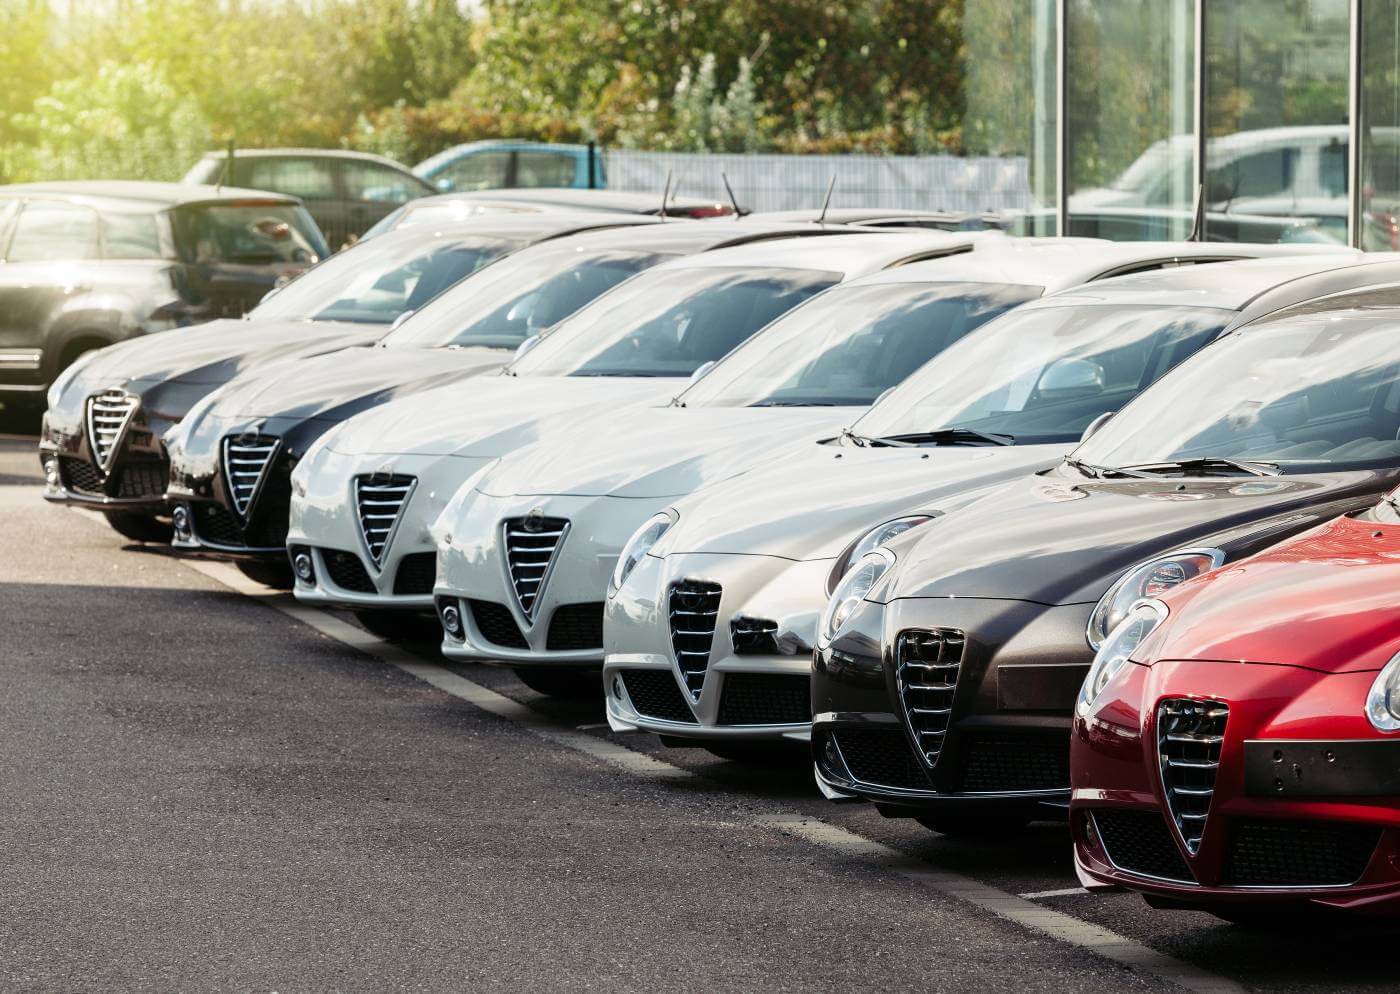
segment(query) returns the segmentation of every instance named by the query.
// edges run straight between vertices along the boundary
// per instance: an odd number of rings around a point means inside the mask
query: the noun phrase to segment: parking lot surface
[[[758,769],[607,732],[600,704],[549,702],[498,669],[443,664],[432,647],[387,648],[340,616],[299,608],[289,596],[259,589],[224,564],[190,564],[122,539],[94,515],[44,504],[31,439],[0,439],[0,679],[0,990],[248,990],[714,990],[1327,991],[1394,988],[1385,930],[1351,924],[1294,932],[1250,932],[1195,913],[1154,913],[1131,895],[1090,896],[1076,889],[1065,827],[1049,820],[1010,840],[954,841],[864,807],[833,807],[818,796],[801,757]]]

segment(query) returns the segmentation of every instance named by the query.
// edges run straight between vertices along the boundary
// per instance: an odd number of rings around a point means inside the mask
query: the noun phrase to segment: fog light
[[[172,513],[172,520],[174,529],[177,534],[182,537],[189,537],[191,533],[189,509],[184,505],[178,505]]]
[[[459,609],[452,605],[445,605],[440,612],[442,626],[447,634],[455,639],[462,639],[464,632],[461,615]]]
[[[43,462],[43,466],[46,484],[51,488],[57,489],[60,485],[60,478],[58,462],[55,457],[50,456],[45,458]]]
[[[295,555],[292,562],[293,570],[297,578],[303,582],[310,584],[314,581],[314,566],[310,555],[304,551]]]

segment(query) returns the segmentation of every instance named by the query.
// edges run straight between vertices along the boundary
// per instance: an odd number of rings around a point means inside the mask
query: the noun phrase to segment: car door
[[[432,192],[413,175],[376,162],[359,160],[343,160],[338,164],[342,191],[347,205],[348,217],[348,230],[357,238],[383,218],[408,201]]]
[[[239,163],[236,173],[239,184],[250,188],[299,197],[322,231],[331,250],[336,251],[350,240],[351,226],[346,202],[339,193],[335,171],[330,158],[315,156],[248,156]]]

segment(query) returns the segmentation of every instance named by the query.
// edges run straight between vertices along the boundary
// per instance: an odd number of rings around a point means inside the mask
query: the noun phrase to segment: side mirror
[[[1104,390],[1104,372],[1102,366],[1090,360],[1078,359],[1061,359],[1051,364],[1042,375],[1036,387],[1037,394],[1045,399],[1067,399],[1079,396],[1092,396]]]
[[[525,355],[541,342],[542,336],[538,334],[533,334],[523,340],[516,348],[512,361],[518,360]]]
[[[711,370],[717,364],[712,360],[702,364],[694,370],[690,376],[690,382],[694,382],[698,380]]]
[[[1105,424],[1113,417],[1116,412],[1109,411],[1102,413],[1092,420],[1081,435],[1080,442],[1081,444],[1093,435]]]
[[[455,182],[449,177],[440,177],[435,181],[435,185],[438,190],[445,193],[452,192],[455,188]]]
[[[406,322],[415,312],[413,309],[409,309],[397,316],[390,326],[390,331],[396,330]]]

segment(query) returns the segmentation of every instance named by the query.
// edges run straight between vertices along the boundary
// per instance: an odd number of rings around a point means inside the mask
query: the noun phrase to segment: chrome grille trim
[[[699,701],[709,663],[722,593],[720,585],[710,582],[686,579],[673,583],[670,587],[667,600],[669,624],[674,658],[684,680],[688,693],[693,701]]]
[[[502,546],[505,552],[507,574],[518,606],[527,621],[533,621],[535,607],[547,581],[558,551],[562,545],[569,529],[569,522],[565,519],[534,516],[522,518],[508,519],[502,522]]]
[[[1229,709],[1222,701],[1165,698],[1159,703],[1156,715],[1158,758],[1164,793],[1173,825],[1189,853],[1196,855],[1202,839],[1213,795]]]
[[[380,567],[417,481],[413,476],[397,474],[370,474],[355,477],[353,483],[354,501],[362,539],[373,564]]]
[[[258,435],[244,440],[242,436],[225,438],[223,442],[223,459],[225,475],[233,508],[240,517],[245,519],[249,516],[270,467],[280,446],[280,438]]]
[[[965,633],[952,629],[911,630],[900,633],[896,642],[895,673],[902,713],[918,754],[930,769],[938,762],[951,720],[955,690],[965,647]]]
[[[105,475],[110,471],[139,404],[138,398],[119,389],[110,389],[89,397],[87,402],[86,421],[89,442],[97,468]]]

